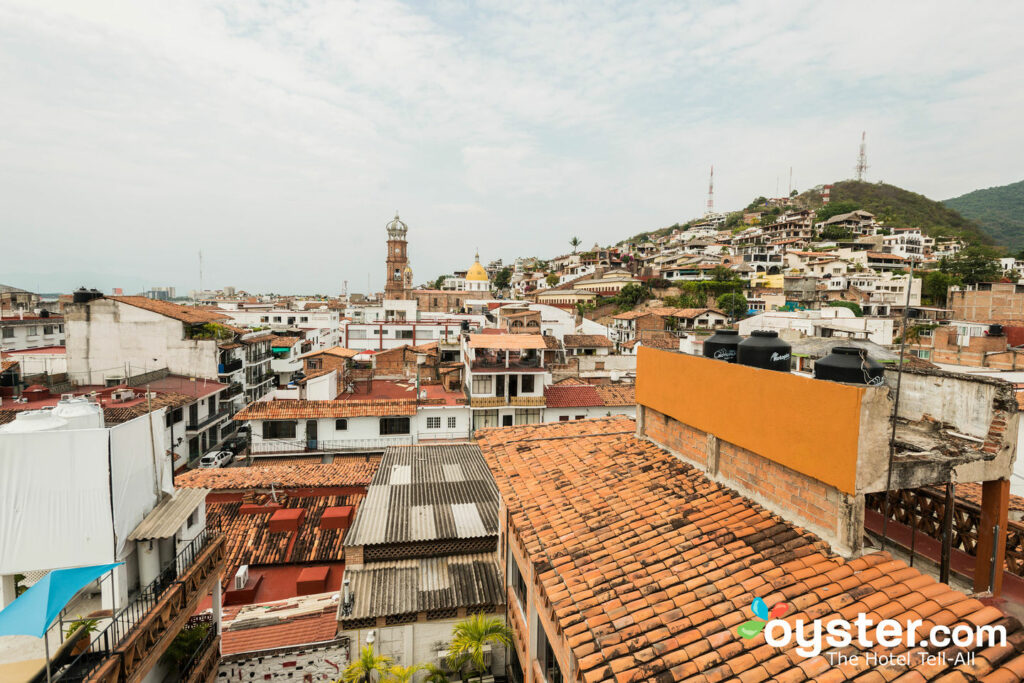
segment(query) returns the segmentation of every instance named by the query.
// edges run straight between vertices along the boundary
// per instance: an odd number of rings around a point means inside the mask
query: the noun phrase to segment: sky
[[[193,2],[0,0],[0,283],[51,293],[84,286],[133,292],[152,286],[198,289],[200,249],[206,288],[231,286],[255,292],[339,294],[383,289],[386,224],[397,210],[408,226],[410,262],[418,283],[470,265],[477,247],[482,260],[565,254],[571,237],[602,245],[701,215],[706,203],[709,168],[715,166],[715,208],[740,209],[759,194],[769,196],[799,189],[852,177],[861,133],[867,131],[868,181],[885,181],[940,199],[1024,179],[1024,41],[1024,3],[783,1],[605,2],[598,0],[403,3],[390,0],[230,0]]]

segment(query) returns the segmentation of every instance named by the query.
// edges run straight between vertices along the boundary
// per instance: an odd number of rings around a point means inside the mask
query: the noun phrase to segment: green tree
[[[501,618],[476,614],[455,625],[449,650],[448,661],[449,669],[460,672],[470,666],[481,682],[486,672],[484,647],[489,644],[493,646],[509,646],[511,642],[511,631]]]
[[[427,672],[427,674],[422,683],[449,683],[449,677],[447,673],[435,664],[429,663],[423,666],[423,670]]]
[[[963,284],[975,284],[979,282],[998,281],[1002,276],[1002,271],[996,258],[997,254],[994,249],[984,246],[972,246],[964,249],[951,258],[943,258],[940,264],[940,271],[958,277]]]
[[[835,301],[826,302],[828,307],[839,307],[846,308],[852,311],[856,317],[863,317],[863,312],[858,303],[847,301],[840,301]]]
[[[723,294],[717,298],[717,305],[720,310],[731,318],[736,319],[743,317],[746,313],[748,309],[748,303],[746,298],[740,293],[731,292]]]
[[[650,290],[645,284],[629,283],[622,288],[614,298],[615,303],[621,308],[626,309],[631,309],[640,303],[651,298]]]
[[[446,275],[441,275],[434,281],[433,285],[433,289],[437,290],[442,288],[444,281],[450,276]]]
[[[361,652],[359,658],[349,664],[342,674],[341,681],[345,683],[374,683],[388,675],[391,660],[388,656],[376,655],[372,645],[366,645]]]
[[[959,278],[951,273],[943,272],[939,270],[926,271],[922,278],[922,293],[932,305],[942,307],[946,306],[949,287],[960,284]]]
[[[573,253],[575,254],[578,248],[582,242],[576,235],[570,239],[569,243],[573,248]]]
[[[797,190],[796,189],[792,189],[789,195],[790,197],[794,197],[798,195],[799,194]]]
[[[558,275],[554,273],[550,273],[546,276],[545,280],[549,287],[553,287],[557,285],[560,279]]]
[[[817,210],[816,215],[818,221],[825,221],[834,216],[854,211],[861,208],[857,202],[851,201],[833,201]]]
[[[820,239],[833,241],[846,240],[852,238],[852,234],[850,232],[839,226],[828,226],[823,228],[820,234]]]
[[[727,267],[719,265],[714,267],[711,272],[711,279],[716,282],[728,282],[736,279],[736,274]]]
[[[506,266],[499,271],[496,275],[493,284],[495,288],[500,290],[507,288],[510,284],[512,273],[512,269]]]

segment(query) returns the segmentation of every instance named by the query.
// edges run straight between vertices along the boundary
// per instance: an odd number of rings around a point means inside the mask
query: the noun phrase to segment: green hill
[[[1024,180],[1008,185],[978,190],[950,199],[945,200],[943,204],[957,211],[964,216],[978,223],[997,243],[1006,245],[1014,252],[1024,247]]]
[[[893,227],[922,227],[929,236],[956,234],[973,241],[990,245],[993,241],[976,223],[960,214],[957,210],[919,194],[888,184],[847,180],[832,184],[831,203],[849,202],[858,208],[874,214],[880,222]],[[816,209],[821,207],[820,191],[812,190],[798,196],[803,206]]]

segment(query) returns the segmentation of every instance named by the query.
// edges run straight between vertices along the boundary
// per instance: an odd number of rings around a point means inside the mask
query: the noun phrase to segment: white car
[[[231,462],[235,455],[230,450],[222,450],[209,453],[201,458],[198,465],[199,468],[219,468]]]

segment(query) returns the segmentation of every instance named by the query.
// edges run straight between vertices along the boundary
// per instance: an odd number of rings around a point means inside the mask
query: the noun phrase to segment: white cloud
[[[562,251],[570,234],[604,242],[691,216],[703,208],[708,165],[716,164],[717,205],[725,209],[786,186],[792,165],[798,188],[850,176],[860,131],[867,129],[872,176],[940,198],[1019,179],[1022,48],[1014,30],[1024,23],[1024,6],[1012,4],[813,2],[564,2],[446,2],[432,8],[386,0],[370,2],[157,2],[0,0],[1,171],[5,248],[26,256],[38,247],[38,234],[57,235],[49,262],[75,271],[104,264],[113,274],[135,275],[182,286],[195,286],[194,252],[201,246],[215,268],[207,281],[261,289],[336,289],[343,278],[361,289],[368,273],[381,286],[382,227],[396,206],[411,223],[413,265],[423,279],[466,264],[451,244],[480,243],[483,258]]]

